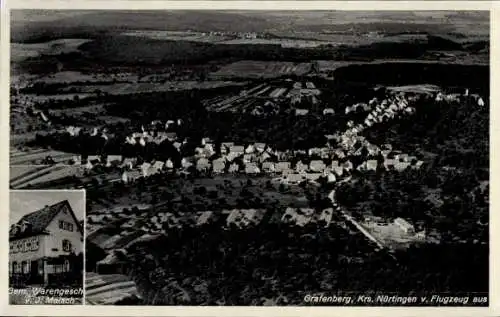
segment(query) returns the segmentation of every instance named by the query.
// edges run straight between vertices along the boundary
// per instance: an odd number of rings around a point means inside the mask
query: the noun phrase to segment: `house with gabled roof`
[[[149,174],[151,175],[160,173],[162,170],[165,163],[161,161],[156,161],[151,165]]]
[[[225,159],[221,158],[220,158],[213,160],[212,163],[213,172],[216,173],[220,173],[224,172],[225,168]]]
[[[396,161],[394,165],[395,170],[396,170],[400,172],[406,170],[410,165],[410,163],[408,162],[402,162]]]
[[[77,270],[82,273],[83,263],[78,263],[78,255],[83,252],[83,229],[67,199],[54,204],[47,206],[23,216],[18,222],[11,226],[9,234],[9,274],[12,279],[22,278],[26,284],[46,285],[57,279],[58,274]],[[73,282],[82,284],[83,280]]]
[[[310,111],[306,109],[302,109],[296,108],[295,111],[295,115],[298,116],[303,116],[308,114],[309,112]]]
[[[208,159],[206,158],[201,158],[196,162],[196,166],[197,170],[201,171],[205,171],[209,169],[210,167],[210,163]]]
[[[291,184],[298,184],[306,180],[306,174],[292,173],[285,175],[284,180],[285,182]]]
[[[412,168],[416,169],[420,169],[423,164],[423,161],[419,160],[416,162],[414,162],[416,163],[412,165]]]
[[[118,165],[122,163],[123,157],[120,155],[108,155],[106,158],[106,166],[109,167],[114,165]]]
[[[262,164],[262,170],[267,173],[272,173],[276,171],[275,168],[275,163],[271,162],[265,162],[263,163]]]
[[[308,171],[309,167],[307,164],[302,163],[302,161],[298,161],[296,165],[296,169],[295,170],[299,173]]]
[[[321,173],[306,173],[305,175],[307,180],[312,181],[316,181],[324,175]]]
[[[287,174],[292,172],[291,167],[291,163],[289,162],[279,162],[275,165],[275,169],[277,173],[280,173]]]
[[[166,160],[165,164],[165,168],[168,169],[173,169],[174,167],[174,165],[171,159],[170,158]]]
[[[312,172],[323,172],[323,171],[326,167],[326,166],[323,161],[319,160],[313,160],[312,162],[311,160],[309,167]]]
[[[267,144],[258,142],[253,145],[256,151],[260,153],[264,152],[265,151],[267,146],[265,145]]]
[[[248,174],[256,174],[260,173],[260,169],[257,165],[256,163],[249,163],[245,165],[245,173]]]
[[[396,162],[394,159],[392,159],[386,158],[383,163],[386,170],[393,168],[394,168],[394,166]]]
[[[334,173],[329,172],[326,176],[327,176],[327,182],[329,183],[333,183],[337,181],[337,179]]]
[[[253,154],[244,154],[243,157],[243,162],[246,163],[254,162],[256,160],[256,156]]]
[[[256,151],[256,149],[254,145],[252,144],[251,144],[247,146],[245,150],[245,153],[248,154],[255,153]]]
[[[234,162],[230,164],[228,171],[231,173],[237,173],[240,169],[240,165],[237,163]]]
[[[376,171],[378,165],[378,161],[376,160],[367,160],[366,165],[366,169],[369,170]]]
[[[268,160],[272,158],[272,155],[266,152],[264,152],[260,154],[257,158],[258,162],[262,163],[267,161]]]
[[[229,153],[229,149],[234,146],[234,142],[225,142],[221,143],[221,145],[220,150],[221,154],[225,154]]]

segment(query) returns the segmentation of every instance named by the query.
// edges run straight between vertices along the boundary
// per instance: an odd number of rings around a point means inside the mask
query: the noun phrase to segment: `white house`
[[[272,162],[265,162],[262,164],[262,168],[264,172],[272,173],[275,172],[275,164]]]
[[[290,166],[291,166],[290,162],[279,162],[275,165],[275,169],[277,173],[281,173],[286,174],[291,172],[291,170]]]
[[[335,113],[334,109],[330,108],[325,108],[323,111],[323,115],[334,115]]]
[[[174,164],[171,159],[168,159],[165,163],[165,168],[170,169],[174,168]]]
[[[22,217],[17,224],[13,225],[9,233],[9,272],[11,276],[23,276],[27,284],[47,285],[53,277],[55,280],[58,273],[72,272],[76,269],[81,270],[84,263],[77,263],[77,256],[83,252],[83,230],[68,201],[64,200],[53,205],[45,207]],[[83,281],[75,281],[75,283],[83,284]]]
[[[208,170],[210,166],[210,163],[208,159],[204,158],[200,158],[197,162],[197,166],[196,166],[198,170],[202,171],[203,170]]]
[[[298,116],[303,116],[308,114],[309,112],[309,110],[305,109],[297,109],[299,108],[295,109],[295,115]]]
[[[248,174],[256,174],[260,173],[260,170],[258,166],[254,163],[249,163],[245,165],[245,173]]]
[[[394,223],[402,229],[402,231],[408,234],[411,234],[415,232],[414,226],[404,219],[399,217],[394,220]]]
[[[326,167],[326,166],[323,161],[319,160],[314,160],[310,162],[310,170],[314,172],[322,172]]]
[[[121,163],[123,158],[122,157],[121,155],[108,155],[106,159],[107,160],[106,165],[107,166],[109,167],[113,165],[113,164],[117,164],[117,165]]]
[[[302,163],[302,161],[299,161],[296,165],[296,171],[299,173],[307,171],[308,169],[309,168],[307,164]]]
[[[128,176],[126,171],[125,170],[122,174],[121,181],[122,179],[123,183],[128,183]]]
[[[336,178],[335,174],[334,174],[330,172],[331,173],[328,173],[327,177],[327,181],[328,183],[332,183],[336,182]]]
[[[224,171],[225,167],[225,160],[221,158],[214,160],[212,162],[213,171],[216,173],[221,173]]]
[[[239,171],[240,167],[239,164],[236,163],[232,163],[229,167],[228,171],[231,173],[235,173]]]

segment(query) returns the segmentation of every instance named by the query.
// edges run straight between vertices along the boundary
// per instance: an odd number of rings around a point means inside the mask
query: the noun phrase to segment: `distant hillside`
[[[11,42],[30,42],[45,41],[63,37],[88,37],[92,38],[100,34],[111,34],[125,30],[133,30],[137,29],[148,30],[183,30],[216,31],[255,32],[263,32],[278,25],[256,17],[248,17],[239,14],[209,11],[144,11],[139,13],[135,11],[97,11],[71,16],[64,16],[56,20],[40,20],[27,23],[25,20],[17,21],[13,20],[11,26]]]
[[[147,30],[182,30],[205,31],[262,32],[276,32],[288,34],[311,32],[326,35],[333,32],[364,33],[372,32],[393,33],[409,32],[420,33],[456,34],[460,36],[487,36],[489,32],[489,17],[487,12],[470,12],[466,14],[431,12],[416,14],[419,12],[377,12],[307,11],[303,12],[269,11],[258,12],[254,11],[203,11],[199,10],[147,11],[79,11],[13,10],[11,18],[11,41],[16,42],[28,42],[45,41],[62,37],[94,37],[99,34],[138,29]]]

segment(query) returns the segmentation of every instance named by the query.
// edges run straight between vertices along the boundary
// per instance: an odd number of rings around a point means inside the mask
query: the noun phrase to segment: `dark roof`
[[[25,215],[16,223],[20,225],[26,222],[30,224],[31,228],[25,232],[21,232],[15,235],[10,234],[10,239],[18,239],[31,236],[48,233],[45,230],[55,216],[66,206],[67,206],[72,214],[73,214],[72,208],[67,200],[62,201],[50,206],[46,206],[43,208],[33,212]],[[75,219],[78,227],[79,225],[78,221]]]

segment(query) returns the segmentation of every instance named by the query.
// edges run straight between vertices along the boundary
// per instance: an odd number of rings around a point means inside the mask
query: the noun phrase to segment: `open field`
[[[160,34],[165,34],[166,29],[173,36],[175,30],[183,33],[187,30],[194,32],[221,31],[231,30],[235,32],[282,32],[288,35],[304,32],[338,32],[350,32],[365,33],[383,31],[390,33],[397,32],[420,32],[461,33],[468,36],[484,35],[489,13],[480,11],[474,12],[400,11],[396,12],[390,11],[354,11],[347,13],[340,11],[264,11],[260,12],[231,10],[221,12],[180,10],[178,11],[145,11],[138,15],[134,12],[128,11],[97,12],[93,11],[72,11],[39,17],[35,11],[14,12],[12,16],[13,42],[32,41],[42,38],[50,38],[47,31],[59,30],[59,34],[78,38],[90,31],[99,32],[114,30],[118,33],[133,32],[139,30],[156,31]],[[28,24],[21,20],[27,18],[32,22]]]
[[[220,70],[210,74],[211,77],[216,78],[229,78],[233,77],[244,78],[270,78],[293,75],[303,75],[310,71],[311,65],[310,63],[279,62],[279,61],[274,62],[259,61],[243,60],[228,65],[222,66]]]
[[[87,42],[91,39],[77,39],[66,38],[49,41],[42,43],[11,43],[11,61],[14,62],[22,60],[31,57],[36,57],[42,55],[54,55],[65,54],[78,51],[78,47]]]
[[[48,157],[52,158],[53,162],[66,163],[72,159],[75,154],[45,149],[40,149],[24,151],[22,150],[13,149],[10,153],[10,165],[38,165],[43,164],[43,161]]]
[[[212,35],[209,33],[204,32],[182,31],[170,31],[148,30],[135,30],[133,31],[125,32],[120,35],[135,37],[143,37],[152,39],[163,40],[169,40],[173,41],[180,40],[184,41],[201,42],[212,43],[223,42],[232,39],[232,36],[216,35]]]
[[[61,72],[54,73],[36,78],[35,83],[38,82],[46,84],[64,84],[73,83],[80,82],[78,83],[108,82],[112,82],[115,80],[124,80],[137,81],[137,75],[129,74],[107,74],[97,73],[89,74],[76,71],[59,71]]]
[[[203,82],[197,81],[171,81],[163,83],[127,83],[104,85],[68,86],[62,89],[61,92],[76,91],[80,93],[93,93],[98,90],[111,95],[132,94],[154,92],[183,90],[202,89],[211,89],[220,87],[237,86],[245,85],[245,82],[215,81],[207,81]]]
[[[79,166],[57,165],[26,165],[22,166],[10,166],[10,187],[14,189],[19,189],[28,188],[35,185],[63,179],[67,177],[77,177],[83,175],[83,167]]]
[[[113,274],[100,275],[93,273],[86,273],[85,282],[86,280],[85,286],[86,300],[87,304],[98,305],[113,304],[122,299],[132,296],[137,296],[138,294],[137,289],[134,282],[128,279],[125,275]]]

